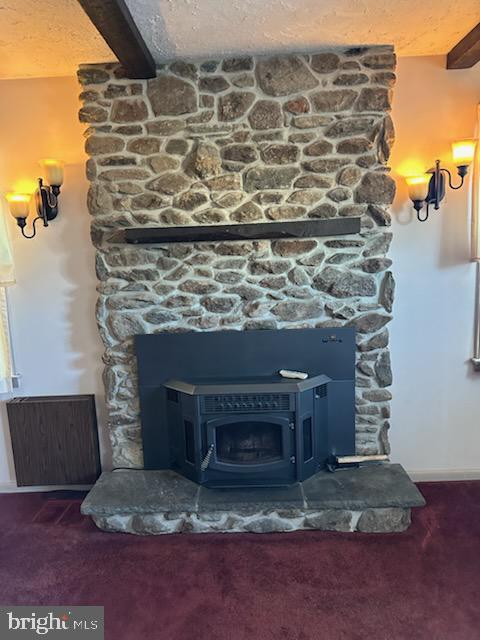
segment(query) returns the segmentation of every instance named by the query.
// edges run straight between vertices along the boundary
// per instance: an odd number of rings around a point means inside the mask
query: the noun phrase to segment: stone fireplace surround
[[[355,326],[357,333],[356,450],[362,454],[389,453],[390,385],[392,381],[386,324],[391,320],[394,283],[388,251],[391,240],[389,207],[396,189],[386,167],[394,135],[390,111],[396,57],[391,47],[370,47],[308,54],[234,58],[196,62],[176,61],[159,69],[155,79],[142,81],[126,79],[119,64],[82,65],[77,74],[82,85],[80,119],[89,125],[86,132],[87,176],[91,183],[87,202],[92,217],[91,234],[96,250],[98,289],[97,321],[105,347],[104,378],[114,467],[143,468],[133,338],[135,334],[177,331]],[[355,235],[295,240],[165,244],[137,246],[125,244],[120,230],[130,227],[200,225],[338,217],[361,216],[361,232]]]

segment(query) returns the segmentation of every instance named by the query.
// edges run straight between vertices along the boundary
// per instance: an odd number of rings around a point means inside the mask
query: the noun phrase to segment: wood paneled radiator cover
[[[74,395],[70,396],[48,396],[15,398],[7,402],[7,407],[17,482],[18,486],[86,484],[94,483],[101,472],[95,403],[94,395]]]

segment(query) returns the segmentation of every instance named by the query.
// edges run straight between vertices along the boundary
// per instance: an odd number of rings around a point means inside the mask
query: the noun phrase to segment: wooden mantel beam
[[[80,4],[94,25],[116,56],[130,78],[150,78],[155,76],[156,72],[155,62],[140,33],[124,0],[78,0]]]
[[[480,22],[461,40],[453,47],[447,55],[447,69],[460,69],[469,68],[475,65],[480,59]]]
[[[153,244],[160,243],[238,241],[266,239],[304,238],[356,234],[360,232],[360,217],[344,217],[342,218],[320,219],[313,219],[298,221],[255,223],[220,225],[172,227],[151,227],[129,228],[118,233],[116,241],[120,242],[125,241],[130,244]]]

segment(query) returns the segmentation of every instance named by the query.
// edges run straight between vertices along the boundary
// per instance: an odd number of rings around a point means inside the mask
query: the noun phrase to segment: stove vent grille
[[[288,411],[290,408],[290,399],[289,394],[230,394],[226,395],[211,395],[203,397],[204,413],[236,413],[272,411]]]
[[[325,384],[322,385],[316,388],[316,395],[318,398],[322,398],[327,396],[327,385]]]

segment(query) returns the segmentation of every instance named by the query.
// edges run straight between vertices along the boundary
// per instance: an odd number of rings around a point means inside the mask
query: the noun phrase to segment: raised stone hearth
[[[104,472],[82,505],[82,513],[91,516],[100,529],[143,535],[188,532],[200,533],[213,532],[247,532],[260,533],[315,529],[328,531],[395,532],[403,531],[410,525],[410,509],[425,505],[424,498],[399,464],[378,464],[356,469],[344,469],[335,473],[321,472],[304,482],[287,487],[228,490],[214,490],[202,487],[171,471],[147,471],[141,470]]]

